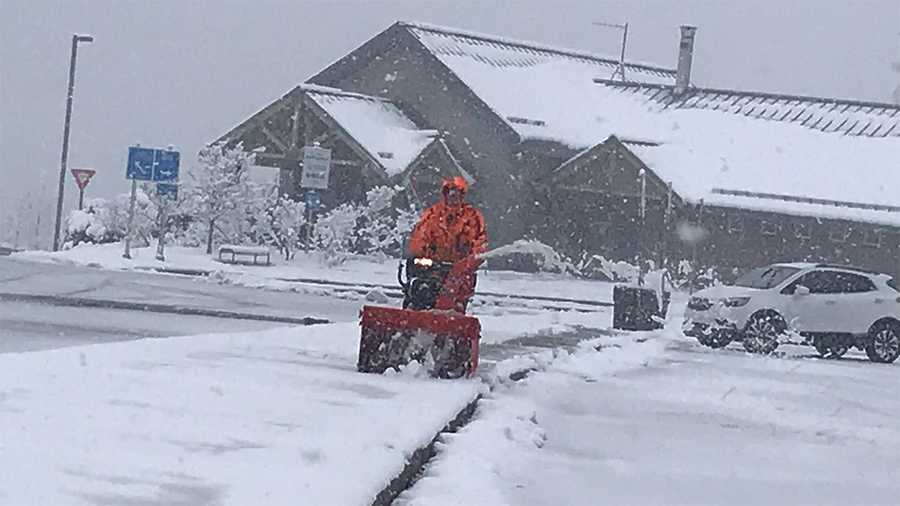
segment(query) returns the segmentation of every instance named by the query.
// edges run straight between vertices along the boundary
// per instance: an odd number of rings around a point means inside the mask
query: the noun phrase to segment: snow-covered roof
[[[556,140],[576,146],[590,146],[602,140],[583,127],[591,123],[597,112],[591,105],[590,95],[597,89],[593,79],[612,77],[618,66],[617,59],[587,53],[420,23],[402,23],[417,39],[523,138]],[[627,79],[640,82],[672,84],[675,74],[673,70],[645,64],[627,63],[625,73]]]
[[[597,120],[603,132],[623,138],[635,137],[656,140],[658,144],[625,142],[626,146],[663,180],[672,183],[674,191],[687,200],[708,204],[819,217],[871,222],[900,226],[900,138],[855,136],[811,129],[797,123],[778,122],[704,109],[680,108],[660,108],[643,94],[623,94],[608,86],[598,86],[597,105],[607,112]]]
[[[900,105],[831,98],[801,96],[749,91],[703,88],[689,88],[685,93],[676,94],[671,86],[636,83],[625,83],[608,80],[598,80],[599,84],[619,89],[622,93],[640,95],[660,109],[673,108],[706,109],[773,121],[795,123],[811,129],[827,132],[834,132],[855,136],[884,137],[900,137]]]
[[[390,177],[401,174],[437,136],[437,131],[420,129],[392,103],[385,99],[318,86],[304,85],[303,89],[310,98],[325,111],[376,160],[380,162]]]

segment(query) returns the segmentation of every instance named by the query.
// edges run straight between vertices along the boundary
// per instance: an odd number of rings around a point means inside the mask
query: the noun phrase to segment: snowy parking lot
[[[4,291],[136,300],[148,293],[168,294],[183,304],[267,312],[277,316],[322,309],[338,323],[300,327],[273,322],[152,314],[126,310],[45,306],[1,301],[6,354],[0,354],[0,452],[4,456],[0,481],[0,503],[74,505],[123,504],[369,504],[407,464],[408,459],[480,393],[484,395],[470,423],[454,434],[443,434],[420,479],[401,493],[395,504],[549,505],[554,504],[893,504],[900,487],[900,398],[895,394],[900,365],[870,364],[856,352],[839,361],[818,359],[811,347],[785,346],[770,358],[745,353],[738,345],[713,351],[680,334],[682,297],[677,298],[665,330],[622,334],[610,330],[610,310],[583,312],[488,306],[475,308],[483,326],[483,362],[479,379],[437,382],[411,367],[398,374],[364,375],[355,371],[360,298],[250,288],[187,277],[5,260]],[[522,381],[510,381],[509,374],[531,371]]]

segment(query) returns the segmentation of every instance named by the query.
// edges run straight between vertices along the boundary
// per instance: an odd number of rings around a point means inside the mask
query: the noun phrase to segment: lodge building
[[[381,184],[402,184],[422,206],[434,201],[441,178],[461,174],[472,182],[472,199],[485,210],[492,244],[499,245],[524,237],[538,239],[575,258],[587,253],[631,261],[637,251],[660,261],[688,259],[707,266],[744,268],[774,261],[803,260],[853,264],[900,275],[900,106],[881,103],[696,87],[690,80],[695,30],[682,26],[677,69],[619,61],[586,53],[419,23],[397,22],[222,136],[223,140],[256,152],[258,164],[279,168],[282,191],[299,197],[300,148],[314,143],[333,149],[332,185],[322,198],[327,207],[362,198],[367,188]]]

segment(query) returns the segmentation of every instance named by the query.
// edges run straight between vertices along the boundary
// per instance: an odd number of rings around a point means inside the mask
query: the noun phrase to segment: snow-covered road
[[[652,336],[646,343],[629,342],[631,338],[605,338],[613,347],[589,355],[558,361],[518,384],[494,392],[462,433],[447,439],[449,444],[420,482],[404,496],[403,504],[417,505],[468,504],[472,505],[715,504],[897,504],[900,488],[900,364],[886,365],[851,359],[836,361],[816,359],[808,348],[786,346],[782,357],[763,357],[746,354],[738,349],[710,350],[672,333]]]
[[[0,294],[48,295],[138,303],[154,302],[201,309],[227,311],[279,317],[299,318],[313,316],[334,321],[355,321],[361,302],[338,298],[330,294],[279,292],[236,286],[222,285],[191,277],[98,269],[81,266],[28,262],[0,256]],[[276,327],[280,323],[175,314],[162,314],[116,309],[63,307],[29,302],[0,300],[0,352],[35,350],[71,345],[134,339],[144,337],[163,337],[204,333],[250,331]]]
[[[78,266],[22,261],[11,258],[0,258],[0,292],[73,296],[134,302],[154,302],[189,305],[193,307],[225,310],[291,317],[316,316],[333,321],[354,321],[357,317],[360,302],[335,298],[330,293],[318,295],[309,293],[273,292],[252,288],[217,284],[195,277],[128,271],[118,271]]]
[[[0,301],[0,353],[29,351],[58,348],[68,346],[122,341],[145,338],[165,337],[220,332],[237,332],[261,330],[286,325],[281,323],[240,319],[218,318],[203,316],[149,313],[141,311],[115,309],[70,307],[26,302]]]

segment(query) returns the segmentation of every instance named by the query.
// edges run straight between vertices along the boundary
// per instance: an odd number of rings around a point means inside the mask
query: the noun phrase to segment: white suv
[[[889,363],[895,361],[900,353],[900,288],[890,276],[853,268],[823,264],[799,263],[783,263],[754,269],[738,279],[732,286],[716,286],[699,291],[690,299],[685,314],[684,333],[711,347],[723,347],[733,340],[742,340],[746,351],[769,354],[779,345],[779,339],[789,331],[796,332],[816,348],[821,355],[830,358],[840,358],[852,345],[865,351],[871,361]]]

